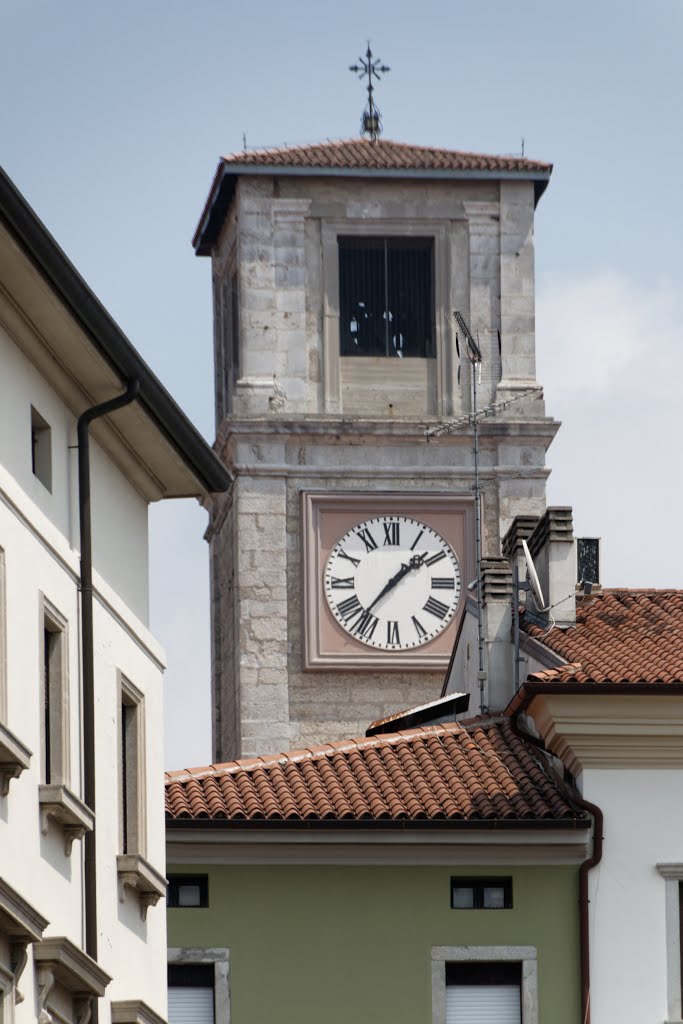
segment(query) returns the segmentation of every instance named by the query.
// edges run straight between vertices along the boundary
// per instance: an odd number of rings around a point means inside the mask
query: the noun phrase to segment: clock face
[[[324,570],[324,585],[329,608],[342,627],[354,638],[370,646],[387,651],[403,651],[422,646],[437,637],[453,620],[460,598],[461,578],[457,557],[448,542],[431,527],[415,519],[400,515],[380,515],[355,525],[332,548]]]

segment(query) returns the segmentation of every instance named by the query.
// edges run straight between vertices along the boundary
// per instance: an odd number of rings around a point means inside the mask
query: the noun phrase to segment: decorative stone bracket
[[[10,782],[20,776],[23,771],[29,767],[31,753],[18,738],[14,736],[6,726],[0,723],[0,797],[7,797],[9,790]]]
[[[117,868],[119,883],[119,900],[122,904],[125,900],[125,892],[127,888],[137,893],[140,906],[140,912],[142,920],[146,920],[148,906],[155,906],[159,899],[166,895],[166,880],[141,854],[125,854],[117,856]]]
[[[21,1003],[24,997],[17,986],[27,962],[28,945],[40,940],[45,929],[48,925],[48,920],[44,917],[3,879],[0,877],[0,937],[7,938],[9,949],[9,967],[13,980],[15,1003]]]
[[[10,941],[10,966],[14,980],[14,992],[15,1004],[23,1003],[24,997],[18,986],[20,979],[28,959],[28,940],[23,939]]]
[[[43,835],[47,835],[49,828],[49,818],[54,819],[63,829],[66,857],[70,855],[73,842],[92,830],[95,822],[94,815],[87,806],[64,785],[51,784],[39,786],[39,799],[41,814],[41,830]]]

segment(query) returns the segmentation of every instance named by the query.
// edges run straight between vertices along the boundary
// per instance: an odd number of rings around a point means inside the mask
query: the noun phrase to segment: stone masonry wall
[[[232,383],[232,413],[218,428],[218,450],[237,478],[230,496],[219,500],[211,515],[214,652],[215,755],[223,759],[287,749],[363,733],[371,721],[439,696],[442,672],[302,671],[301,490],[441,492],[471,496],[473,481],[472,433],[462,425],[455,434],[426,443],[424,428],[471,410],[470,373],[464,352],[457,359],[452,313],[457,308],[468,318],[483,351],[477,408],[525,394],[535,381],[533,222],[533,185],[529,182],[366,182],[348,179],[254,176],[241,178],[214,256],[214,278],[219,286],[236,264],[239,270],[240,378]],[[384,413],[344,413],[338,340],[337,235],[346,231],[381,235],[386,224],[395,232],[434,235],[437,357],[424,397],[424,415],[392,415],[390,402],[380,403]],[[537,395],[516,402],[481,424],[484,556],[500,554],[500,539],[516,514],[541,514],[545,507],[545,454],[558,425],[546,418],[542,398]],[[369,422],[386,415],[386,432]],[[391,390],[391,360],[387,360],[387,391]]]

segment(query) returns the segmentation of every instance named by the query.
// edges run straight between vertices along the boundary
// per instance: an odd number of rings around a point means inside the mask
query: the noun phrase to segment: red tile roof
[[[373,142],[359,138],[313,144],[243,151],[225,156],[222,162],[227,165],[350,169],[397,170],[419,169],[424,170],[447,170],[499,172],[522,172],[531,176],[535,173],[549,174],[553,165],[516,156],[499,156],[469,153],[446,149],[413,145],[382,139]]]
[[[547,630],[528,622],[524,624],[525,631],[569,663],[561,669],[561,679],[556,673],[552,680],[571,682],[597,682],[669,683],[683,681],[683,590],[637,590],[615,589],[596,594],[577,603],[576,628]]]
[[[166,811],[169,822],[222,820],[231,823],[309,822],[412,822],[449,821],[475,825],[488,822],[573,823],[585,817],[571,807],[540,753],[517,736],[508,720],[482,719],[464,726],[457,723],[422,727],[389,735],[330,743],[313,749],[232,762],[223,765],[166,773]]]
[[[305,145],[246,150],[221,157],[212,186],[193,239],[193,245],[198,255],[209,255],[219,233],[234,193],[235,183],[240,175],[263,173],[301,175],[443,179],[477,178],[498,179],[507,177],[534,182],[535,202],[539,200],[548,183],[553,165],[516,156],[499,156],[469,153],[446,149],[413,145],[382,139],[372,142],[362,137]]]

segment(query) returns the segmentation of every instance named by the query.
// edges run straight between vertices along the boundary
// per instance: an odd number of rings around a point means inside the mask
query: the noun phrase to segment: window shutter
[[[212,987],[179,987],[171,986],[168,993],[168,1016],[169,1024],[214,1024],[214,993]]]
[[[446,1024],[521,1024],[520,990],[518,985],[459,985],[447,986],[446,1011]]]

